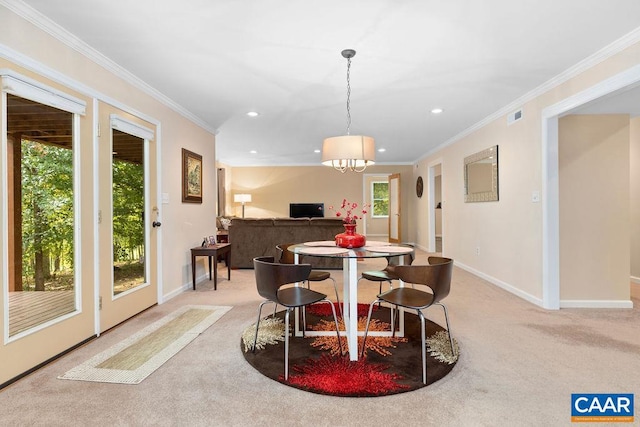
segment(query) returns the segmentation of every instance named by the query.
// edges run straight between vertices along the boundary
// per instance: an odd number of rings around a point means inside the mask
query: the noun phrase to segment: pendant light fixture
[[[350,135],[351,120],[350,103],[350,74],[351,60],[355,55],[357,51],[350,49],[346,49],[341,52],[342,56],[347,59],[347,130],[346,135],[326,138],[323,143],[322,152],[322,164],[333,167],[343,173],[348,170],[358,172],[363,172],[367,166],[374,164],[375,160],[375,143],[373,137],[358,135]]]

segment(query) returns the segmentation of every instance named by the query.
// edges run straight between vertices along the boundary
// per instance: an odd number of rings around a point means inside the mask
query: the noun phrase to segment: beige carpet
[[[108,349],[102,352],[57,378],[64,379],[129,384],[138,384],[212,325],[232,307],[224,306],[184,306]]]
[[[459,343],[463,356],[449,375],[431,386],[398,395],[370,398],[341,398],[310,393],[283,385],[262,375],[247,363],[239,344],[242,332],[256,320],[259,301],[252,270],[233,270],[230,281],[222,280],[214,292],[212,282],[203,279],[194,292],[190,286],[190,269],[185,267],[183,280],[189,290],[142,313],[50,364],[0,391],[0,426],[152,426],[156,427],[195,426],[263,426],[366,427],[377,426],[508,427],[571,426],[571,393],[636,393],[636,421],[640,386],[640,285],[631,285],[635,307],[631,309],[564,309],[553,311],[541,309],[459,268],[454,268],[451,292],[444,302],[448,306],[453,336]],[[57,380],[57,376],[99,353],[183,306],[203,304],[233,306],[220,320],[138,385]],[[360,281],[358,301],[371,302],[378,290],[378,284]],[[384,260],[367,259],[358,263],[358,271],[384,268]],[[314,289],[332,296],[334,291],[331,281],[311,285]],[[435,308],[426,317],[444,325],[443,311]],[[418,250],[415,264],[426,263],[429,254]],[[331,275],[342,285],[342,272],[332,270]],[[227,274],[223,263],[219,263],[220,273]]]

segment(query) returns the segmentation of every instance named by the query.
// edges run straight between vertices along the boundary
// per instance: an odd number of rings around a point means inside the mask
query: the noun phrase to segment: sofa
[[[231,245],[231,268],[253,268],[253,258],[260,256],[277,256],[276,245],[290,243],[302,243],[308,241],[319,241],[334,240],[335,235],[344,232],[341,218],[233,218],[228,228],[229,232],[229,241]],[[315,268],[342,269],[342,260],[336,259],[313,257],[303,257],[302,262],[309,263]]]

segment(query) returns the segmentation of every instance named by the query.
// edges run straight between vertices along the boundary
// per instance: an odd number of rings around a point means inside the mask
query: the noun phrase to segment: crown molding
[[[556,87],[575,77],[633,45],[640,42],[640,26],[624,36],[613,42],[534,89],[468,128],[430,150],[418,159],[415,163],[419,162],[487,125],[497,119],[508,114]]]
[[[65,29],[30,6],[19,0],[0,0],[0,4],[35,26],[105,69],[158,101],[184,117],[212,134],[216,134],[217,130],[189,111],[139,78],[93,48]],[[30,67],[36,71],[41,69],[34,67],[35,61],[31,61]]]

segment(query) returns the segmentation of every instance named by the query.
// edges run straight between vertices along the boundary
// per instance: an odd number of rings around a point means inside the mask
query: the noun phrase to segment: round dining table
[[[295,263],[299,263],[300,257],[307,256],[329,258],[338,258],[343,260],[343,313],[345,329],[345,335],[347,339],[350,360],[354,361],[358,360],[358,344],[357,287],[358,283],[357,260],[365,258],[379,258],[400,257],[400,265],[404,259],[403,255],[415,253],[412,246],[374,241],[367,241],[365,246],[358,248],[343,248],[336,246],[335,241],[314,241],[289,246],[288,250],[295,254]],[[403,316],[400,316],[399,331],[397,335],[402,335],[404,320]],[[296,317],[296,333],[301,334],[298,322]]]

